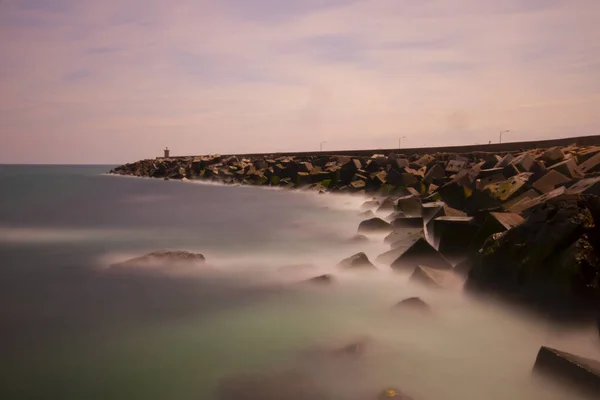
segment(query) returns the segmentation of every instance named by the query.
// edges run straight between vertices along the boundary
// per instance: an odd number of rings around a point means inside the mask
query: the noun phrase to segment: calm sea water
[[[121,177],[102,175],[112,166],[0,166],[0,399],[213,399],[220,380],[241,373],[299,370],[323,388],[330,399],[368,399],[387,386],[399,387],[417,399],[579,399],[549,384],[531,379],[530,372],[540,344],[600,359],[597,335],[591,330],[562,329],[494,305],[477,303],[458,292],[428,292],[378,264],[379,272],[358,275],[336,270],[337,261],[363,250],[372,260],[388,248],[379,237],[366,244],[348,244],[362,218],[358,214],[363,198]],[[112,263],[160,249],[196,251],[206,255],[207,267],[179,274],[168,270],[161,274],[114,274],[105,269]],[[339,347],[365,335],[372,339],[366,353],[357,359],[311,360],[306,350],[324,347]],[[390,307],[402,298],[419,295],[435,309],[428,317],[390,312]],[[311,288],[294,283],[327,272],[336,274],[336,284],[325,288]]]

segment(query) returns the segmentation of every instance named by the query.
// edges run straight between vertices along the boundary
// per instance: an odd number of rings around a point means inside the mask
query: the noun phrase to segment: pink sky
[[[386,148],[396,147],[400,135],[406,147],[497,142],[499,130],[512,129],[503,140],[508,141],[600,134],[600,0],[177,0],[0,0],[0,163],[121,163],[159,155],[166,145],[176,154],[192,154],[315,150],[326,140],[325,149]]]

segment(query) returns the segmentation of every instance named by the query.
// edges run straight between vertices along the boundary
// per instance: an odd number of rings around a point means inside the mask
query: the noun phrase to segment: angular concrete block
[[[563,384],[575,389],[580,392],[596,396],[600,395],[600,361],[582,357],[548,347],[542,346],[539,351],[533,368],[533,372],[544,376],[558,383]]]

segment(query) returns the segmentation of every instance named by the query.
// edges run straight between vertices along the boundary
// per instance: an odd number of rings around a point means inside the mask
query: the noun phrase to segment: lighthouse
[[[170,154],[170,149],[169,151],[168,147],[165,147],[164,152],[164,158],[169,158]]]

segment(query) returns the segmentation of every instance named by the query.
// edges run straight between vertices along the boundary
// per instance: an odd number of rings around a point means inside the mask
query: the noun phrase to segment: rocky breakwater
[[[358,228],[358,233],[371,236],[384,235],[390,250],[376,258],[376,263],[410,275],[412,282],[438,290],[456,290],[462,287],[470,293],[492,295],[511,300],[542,313],[596,319],[600,311],[600,146],[571,146],[535,149],[499,154],[480,152],[464,154],[441,153],[420,155],[384,154],[362,157],[332,155],[229,157],[214,156],[145,160],[115,168],[113,174],[173,179],[215,181],[224,183],[354,193],[370,196],[360,211],[365,218]],[[355,267],[376,272],[379,268],[363,253],[358,253],[340,263],[344,270]],[[592,372],[589,379],[600,382],[600,372]],[[321,281],[334,282],[329,275]],[[360,248],[362,241],[356,241],[355,246]]]
[[[475,291],[493,292],[526,299],[542,305],[545,296],[562,305],[584,302],[589,309],[599,309],[600,277],[597,253],[600,249],[600,239],[595,226],[600,220],[596,197],[600,194],[600,146],[570,146],[496,154],[477,152],[465,154],[378,154],[368,157],[325,155],[288,156],[262,155],[243,157],[214,155],[197,157],[161,158],[140,161],[115,168],[113,174],[170,179],[211,181],[232,184],[293,188],[333,192],[346,192],[373,196],[361,209],[373,217],[360,224],[359,233],[377,232],[389,234],[385,239],[391,249],[376,259],[398,270],[411,272],[418,268],[418,274],[439,282],[441,277],[435,270],[451,271],[468,278],[466,287]]]

